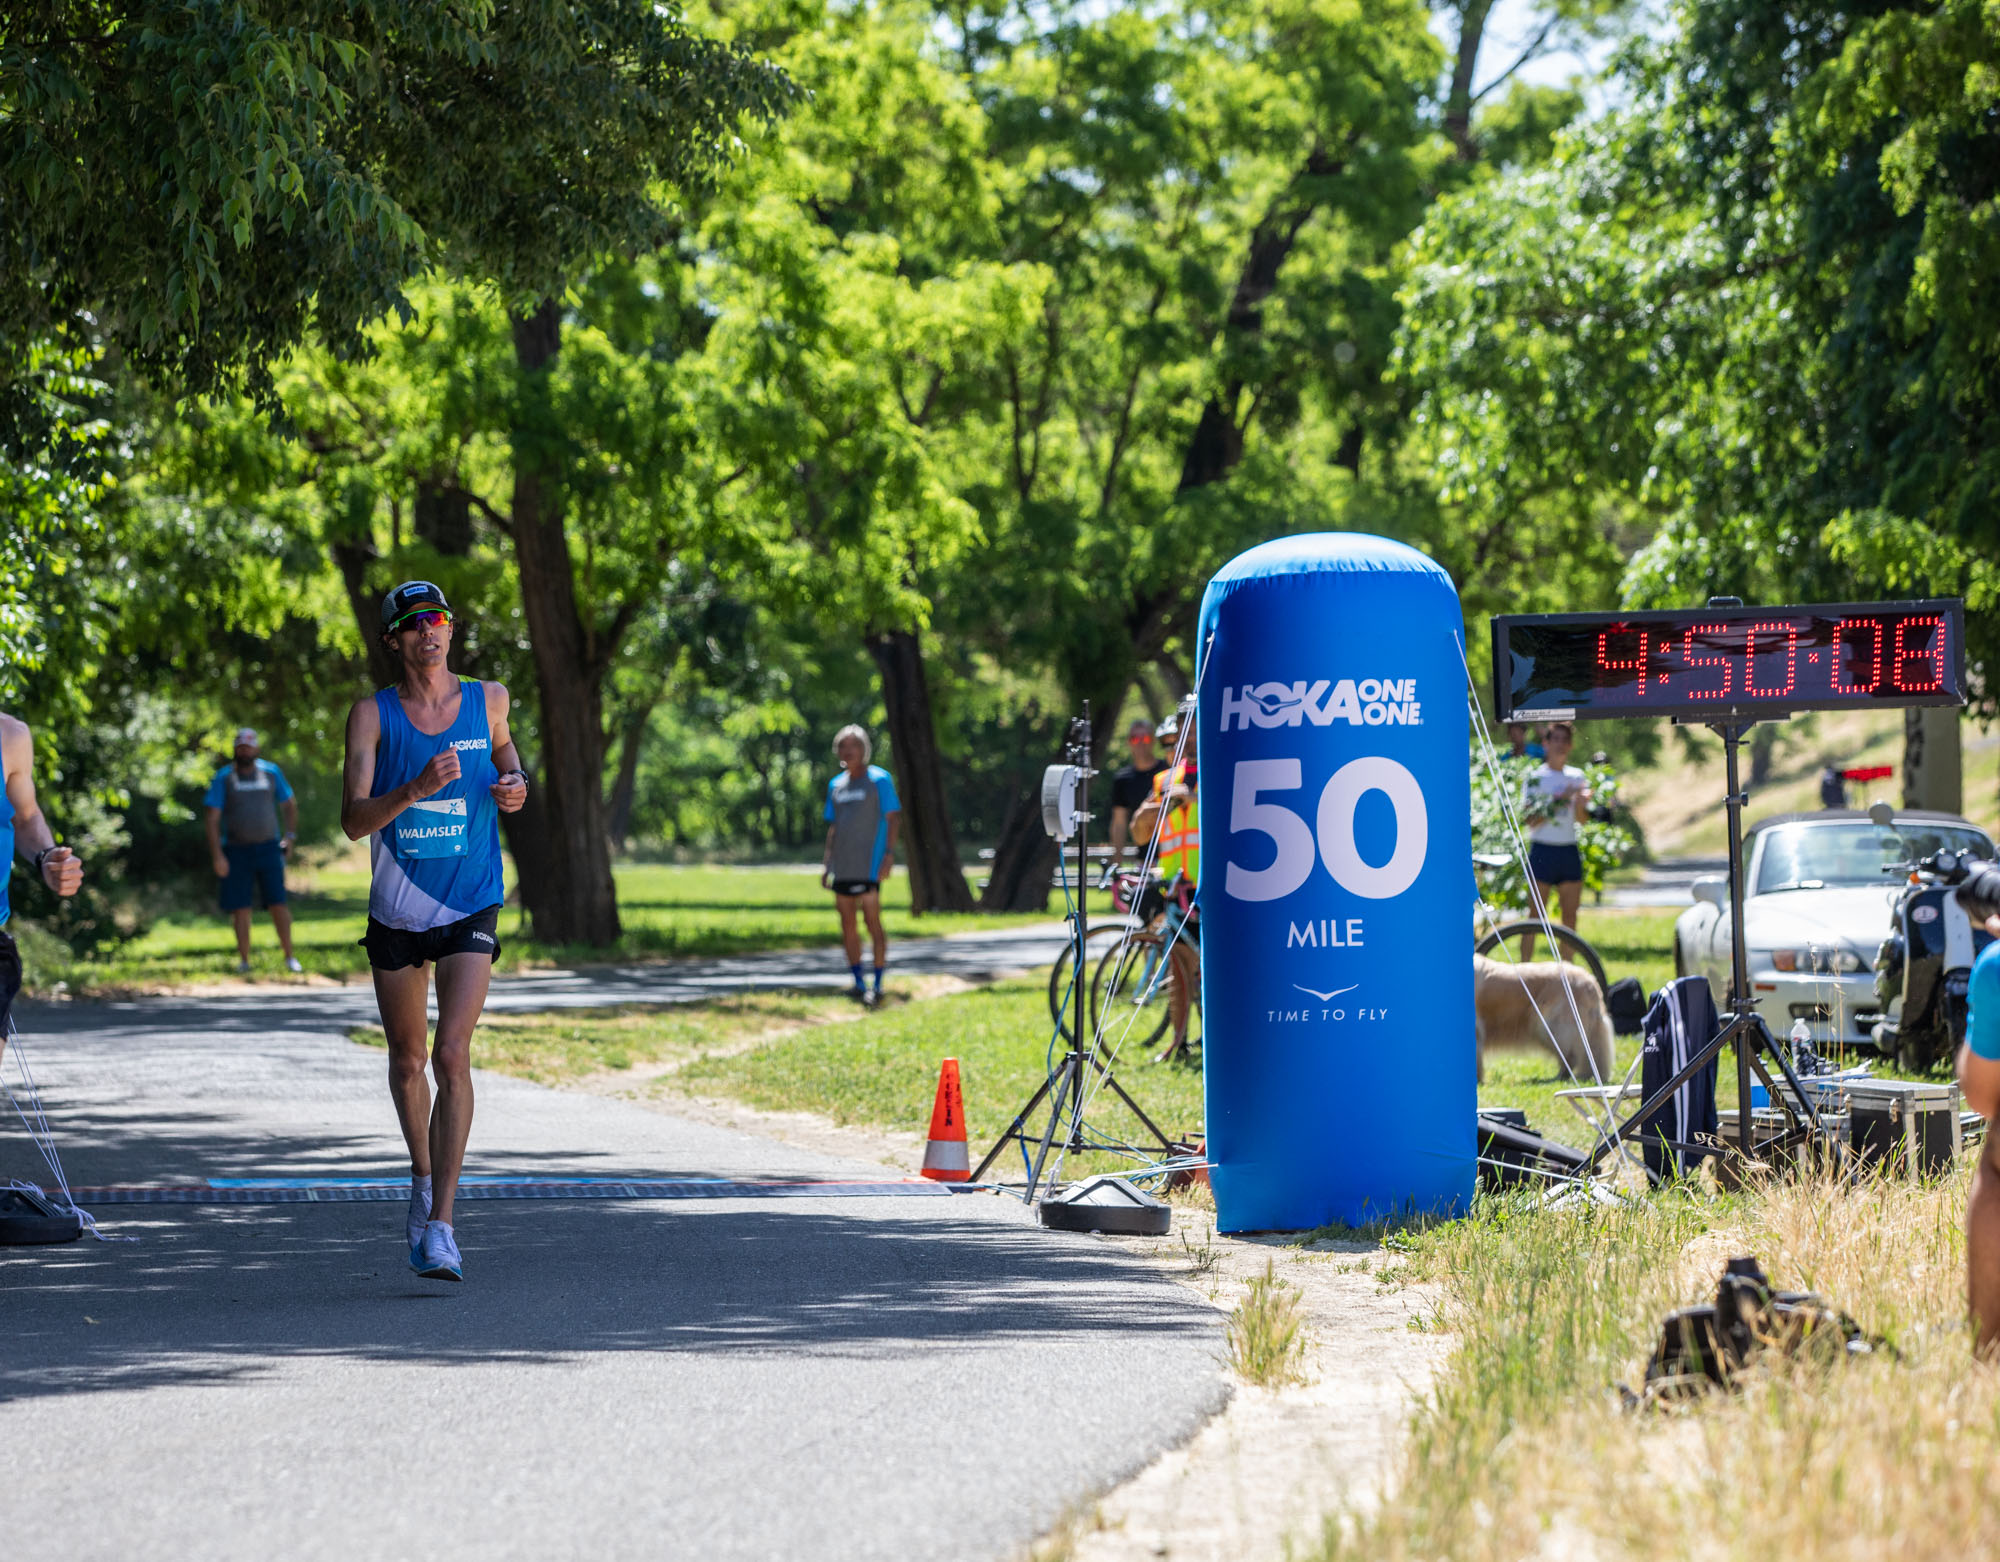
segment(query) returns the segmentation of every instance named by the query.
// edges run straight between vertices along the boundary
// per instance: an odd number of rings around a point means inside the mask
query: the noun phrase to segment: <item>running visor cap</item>
[[[382,599],[380,614],[382,632],[388,632],[407,614],[424,607],[439,608],[449,613],[451,609],[443,591],[431,581],[411,580],[397,586]]]

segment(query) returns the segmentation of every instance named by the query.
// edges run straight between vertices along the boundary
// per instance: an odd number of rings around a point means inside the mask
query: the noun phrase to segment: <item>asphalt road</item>
[[[108,1208],[106,1229],[139,1242],[0,1250],[0,1442],[7,1450],[4,1554],[24,1558],[705,1558],[997,1558],[1014,1554],[1065,1510],[1186,1436],[1223,1402],[1218,1318],[1156,1272],[1099,1240],[1042,1232],[1003,1199],[937,1198],[466,1203],[459,1211],[467,1284],[420,1283],[405,1268],[399,1205]],[[403,1166],[377,1053],[343,1040],[348,994],[306,991],[281,998],[28,1008],[23,1025],[73,1184],[186,1183],[209,1177],[395,1174]],[[879,1178],[883,1172],[610,1101],[481,1074],[470,1171],[484,1174]],[[0,1177],[36,1171],[29,1143],[12,1119],[0,1125]]]

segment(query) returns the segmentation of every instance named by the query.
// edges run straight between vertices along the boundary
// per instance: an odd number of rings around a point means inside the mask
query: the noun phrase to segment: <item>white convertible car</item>
[[[1891,903],[1905,881],[1894,867],[1946,847],[1993,860],[1997,853],[1985,831],[1956,815],[1915,810],[1899,811],[1885,828],[1858,811],[1830,810],[1777,816],[1756,823],[1745,839],[1745,932],[1753,999],[1776,1037],[1785,1038],[1798,1018],[1808,1019],[1817,1043],[1872,1044],[1874,1025],[1883,1017],[1874,987],[1873,964],[1878,947],[1891,930]],[[1676,973],[1705,975],[1726,1018],[1731,966],[1731,922],[1726,878],[1698,878],[1692,888],[1697,903],[1678,917],[1675,930]]]

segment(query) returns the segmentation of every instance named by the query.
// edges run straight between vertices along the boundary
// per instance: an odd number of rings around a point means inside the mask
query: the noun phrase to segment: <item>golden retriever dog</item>
[[[1475,954],[1475,1002],[1479,1076],[1483,1080],[1485,1055],[1489,1048],[1542,1048],[1553,1052],[1579,1083],[1612,1083],[1613,1030],[1602,990],[1588,970],[1565,962],[1510,963]]]

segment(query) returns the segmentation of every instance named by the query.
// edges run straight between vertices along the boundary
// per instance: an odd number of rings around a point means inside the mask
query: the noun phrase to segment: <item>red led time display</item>
[[[1679,612],[1513,616],[1493,619],[1497,707],[1503,719],[1669,715],[1700,719],[1738,713],[1893,705],[1960,704],[1964,701],[1963,612],[1958,598],[1929,601],[1763,608],[1715,607]]]

